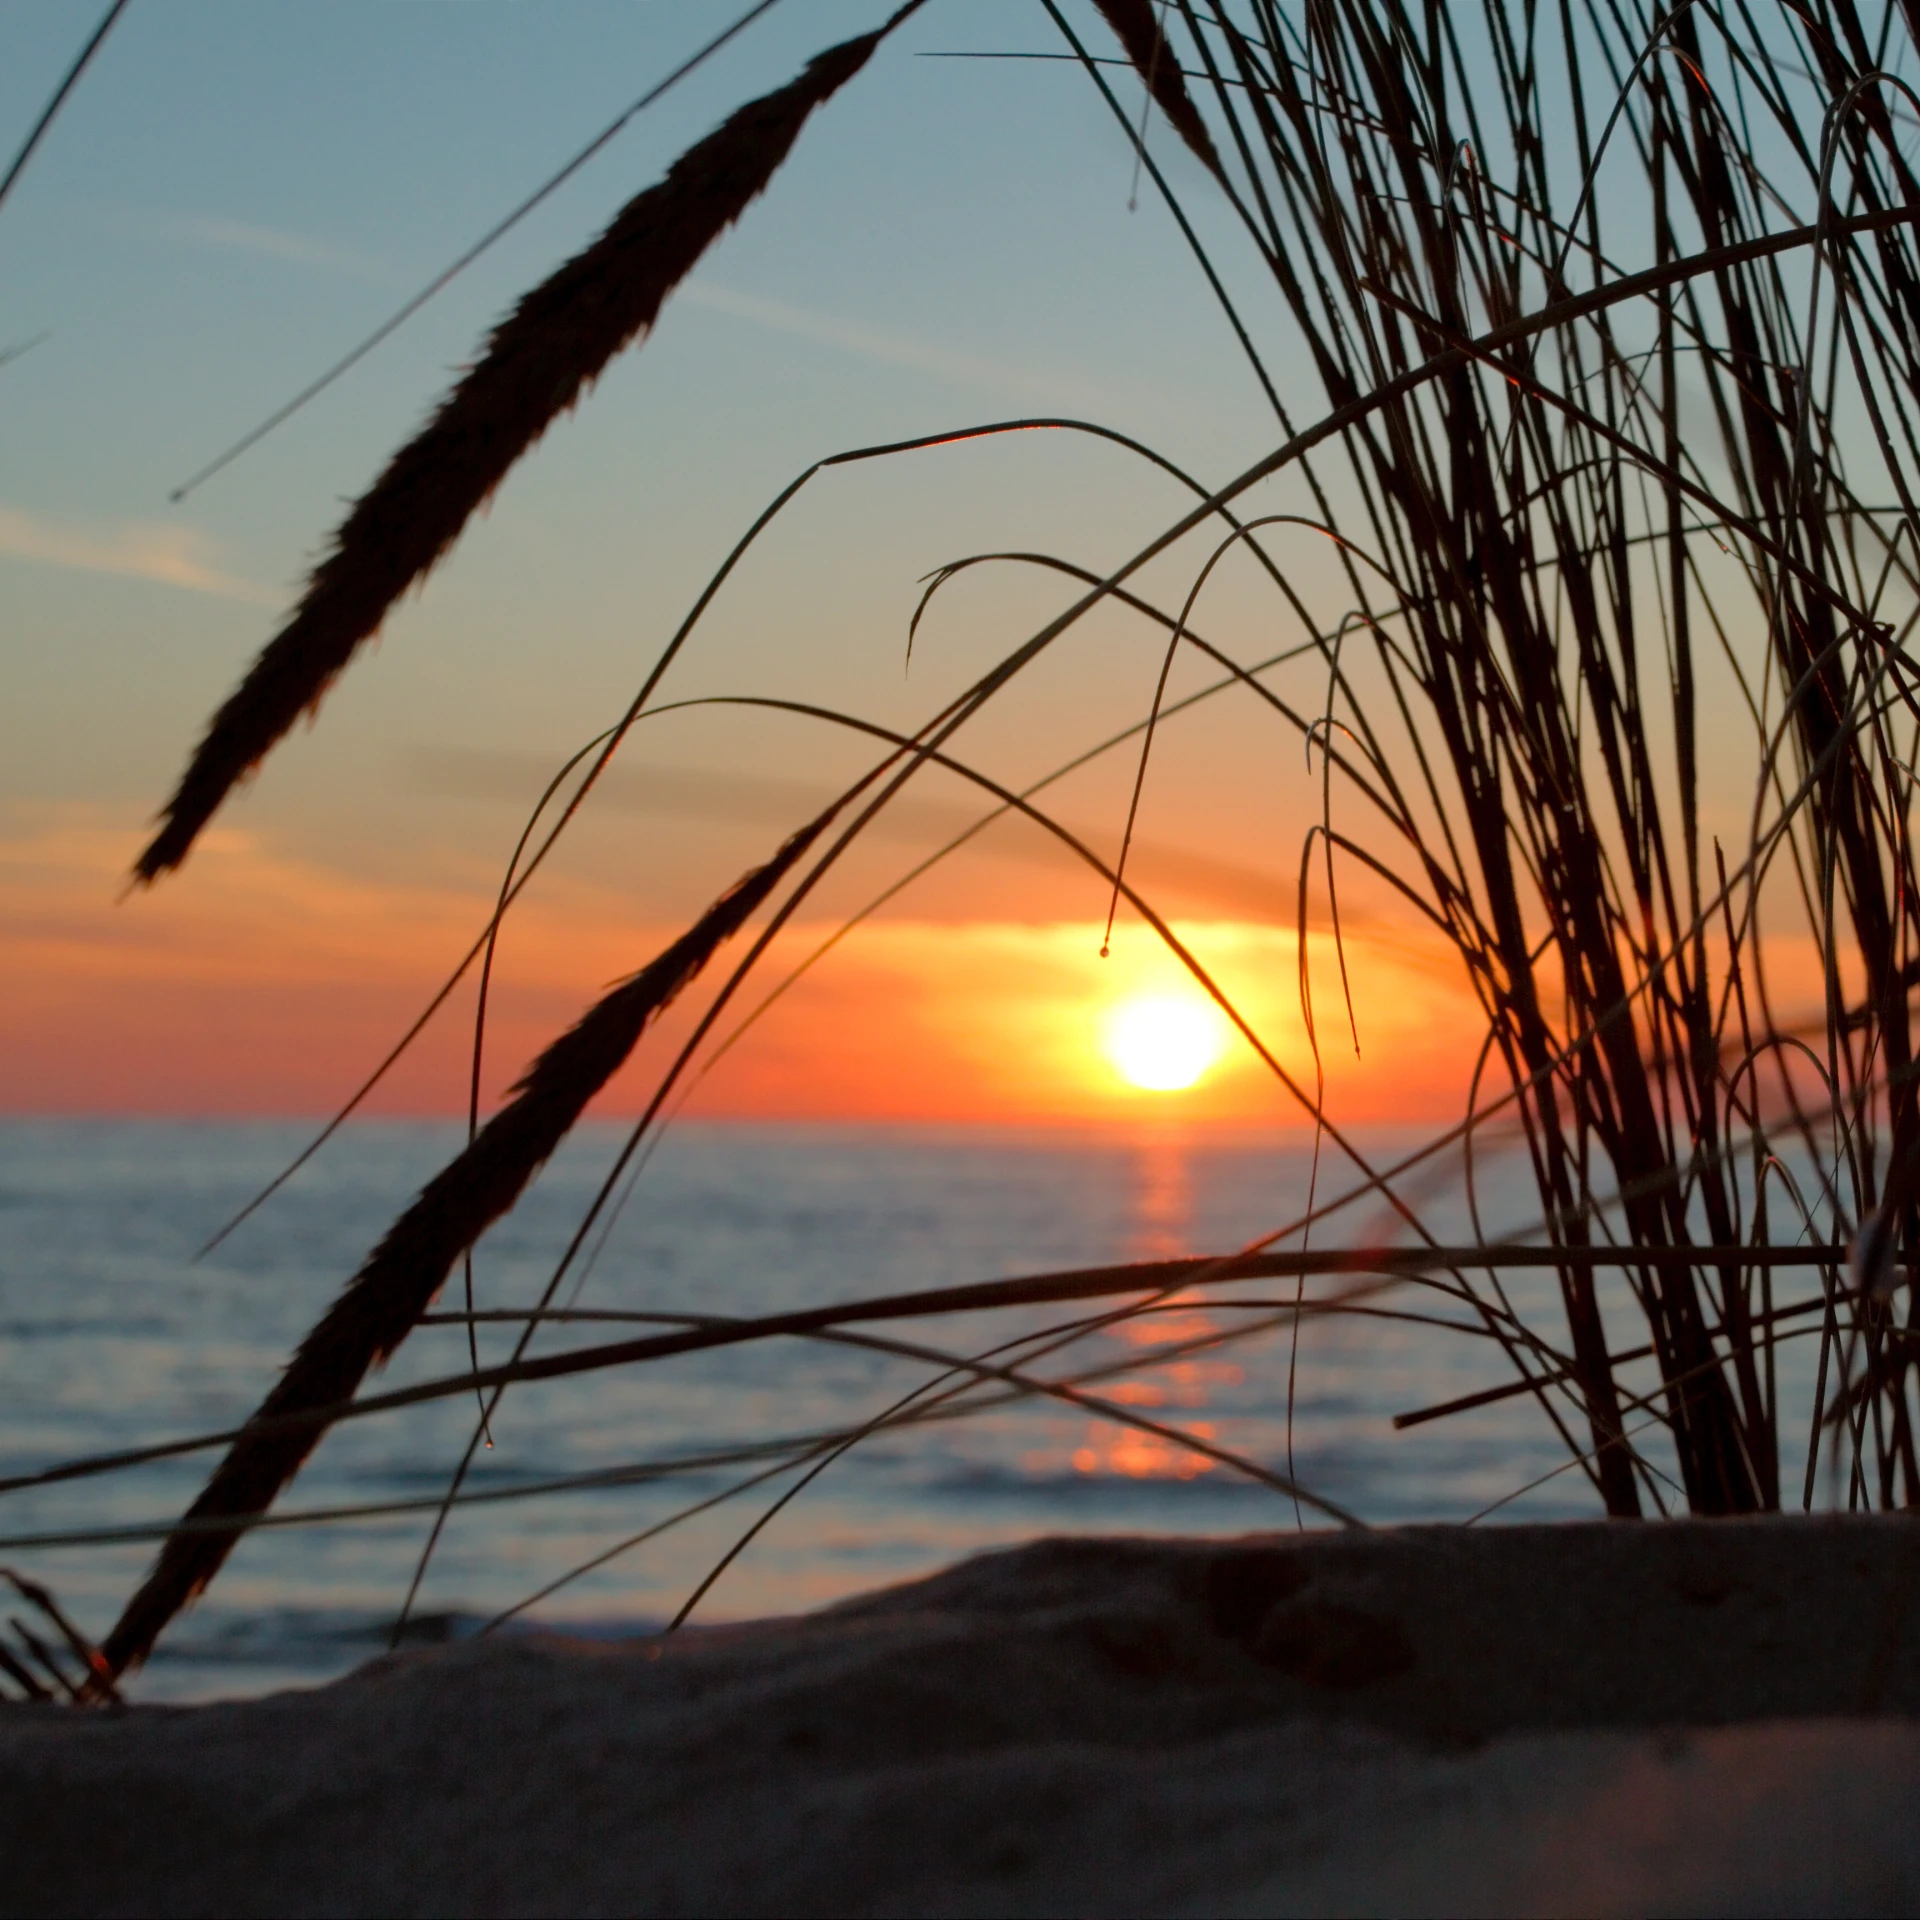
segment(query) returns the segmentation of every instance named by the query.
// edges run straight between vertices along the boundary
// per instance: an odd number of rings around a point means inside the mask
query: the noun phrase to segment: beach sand
[[[335,1686],[251,1702],[85,1714],[47,1707],[0,1708],[0,1911],[39,1914],[1905,1912],[1920,1905],[1920,1525],[1865,1516],[1272,1536],[1235,1541],[1044,1540],[810,1615],[620,1644],[508,1636],[382,1657]]]

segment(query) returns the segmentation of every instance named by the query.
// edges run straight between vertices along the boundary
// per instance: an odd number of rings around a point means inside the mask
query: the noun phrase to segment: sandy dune
[[[1895,1912],[1920,1910],[1920,1527],[1896,1518],[1833,1519],[1269,1537],[1236,1542],[1054,1541],[984,1558],[816,1615],[620,1646],[505,1638],[383,1658],[335,1687],[250,1703],[84,1716],[42,1707],[0,1709],[0,1908],[9,1913]]]

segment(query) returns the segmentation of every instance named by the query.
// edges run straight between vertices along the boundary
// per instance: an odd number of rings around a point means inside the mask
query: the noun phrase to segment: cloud
[[[385,284],[397,284],[399,277],[392,268],[373,258],[301,235],[213,217],[196,217],[179,222],[178,229],[188,240],[204,246],[239,252]]]
[[[1069,374],[1041,372],[959,354],[848,321],[699,279],[680,290],[679,299],[860,357],[894,365],[1000,395],[1011,394],[1097,412],[1107,399],[1093,384]]]
[[[756,773],[653,764],[613,767],[602,775],[590,805],[616,811],[737,823],[783,834],[821,810],[838,792],[835,787]],[[1130,847],[1128,874],[1150,900],[1293,926],[1297,911],[1297,873],[1293,868],[1261,867],[1137,834]],[[503,803],[521,811],[531,806],[560,762],[560,756],[499,749],[422,746],[410,752],[404,778],[414,791],[450,798]],[[867,830],[875,838],[908,842],[923,852],[978,828],[995,803],[984,795],[973,801],[909,796],[892,801]],[[974,853],[1083,876],[1088,870],[1076,855],[1056,838],[1021,820],[1005,820],[974,843]],[[1113,853],[1118,822],[1068,818],[1059,822],[1085,845]],[[1349,907],[1342,919],[1347,929],[1388,936],[1367,914]],[[1309,925],[1328,928],[1332,921],[1317,897],[1309,912]],[[1035,805],[1051,814],[1049,799],[1038,796]],[[1421,940],[1420,951],[1432,953],[1432,943]]]
[[[0,554],[67,569],[141,579],[255,605],[278,605],[281,596],[220,570],[213,562],[217,549],[205,531],[186,523],[141,521],[89,522],[61,521],[0,505]]]

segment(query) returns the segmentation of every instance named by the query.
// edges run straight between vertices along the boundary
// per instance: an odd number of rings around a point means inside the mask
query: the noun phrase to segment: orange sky
[[[0,842],[7,982],[0,1004],[0,1108],[15,1111],[131,1111],[215,1114],[319,1113],[337,1103],[403,1028],[485,918],[478,893],[356,880],[276,854],[238,828],[216,828],[181,878],[116,904],[134,822],[54,808]],[[1217,1066],[1187,1092],[1147,1092],[1126,1084],[1101,1043],[1114,1008],[1135,998],[1197,991],[1147,927],[1124,921],[1104,962],[1098,923],[890,920],[865,925],[774,1007],[697,1089],[692,1110],[716,1116],[1093,1124],[1156,1118],[1258,1125],[1299,1123],[1301,1110],[1242,1040],[1233,1038]],[[1391,942],[1375,928],[1348,940],[1363,1052],[1354,1060],[1328,943],[1316,959],[1316,994],[1334,1112],[1345,1120],[1438,1120],[1454,1115],[1479,1028],[1451,961]],[[492,1096],[608,982],[642,964],[678,927],[637,924],[612,890],[562,879],[543,886],[509,925],[485,1077]],[[1293,932],[1217,918],[1182,923],[1182,933],[1290,1073],[1311,1081],[1298,1008]],[[452,1112],[463,1105],[472,1001],[463,994],[375,1103],[385,1112]],[[699,991],[653,1036],[607,1102],[631,1111],[705,999]],[[722,1033],[835,927],[815,922],[785,937],[741,996]]]
[[[8,340],[45,340],[6,389],[14,461],[0,503],[9,700],[0,704],[0,1112],[325,1113],[378,1061],[485,917],[490,879],[551,770],[615,718],[735,541],[780,487],[832,451],[1054,413],[1099,419],[1215,485],[1273,448],[1276,423],[1176,225],[1130,188],[1132,156],[1067,69],[913,58],[927,13],[807,136],[777,182],[582,405],[521,462],[427,582],[164,887],[115,906],[124,872],[200,730],[263,644],[338,517],[503,311],[729,110],[833,37],[815,9],[773,14],[315,406],[181,505],[168,492],[228,437],[329,364],[408,288],[497,219],[633,83],[681,58],[689,8],[383,10],[383,72],[419,113],[360,112],[367,35],[350,8],[256,8],[239,36],[192,9],[134,10],[147,52],[98,70],[9,208]],[[494,1094],[611,979],[632,970],[879,750],[819,718],[698,702],[774,695],[912,732],[1052,619],[1080,588],[1033,562],[1050,553],[1104,574],[1188,510],[1187,488],[1115,443],[1065,431],[964,441],[819,473],[732,571],[647,718],[509,932],[487,1084]],[[1300,1111],[1242,1046],[1188,1093],[1128,1088],[1098,1045],[1113,1003],[1175,978],[1149,933],[1124,924],[1113,960],[1097,960],[1102,887],[1057,846],[1017,821],[993,827],[810,976],[697,1091],[707,1114],[1090,1123],[1152,1117],[1289,1125]],[[1289,1068],[1306,1077],[1290,927],[1302,838],[1328,799],[1298,718],[1331,710],[1323,656],[1262,671],[1291,720],[1240,688],[1162,720],[1129,872],[1170,908]],[[1333,1115],[1424,1124],[1456,1118],[1482,1025],[1455,963],[1382,920],[1359,875],[1341,878],[1363,1058],[1352,1057],[1329,953],[1314,956]],[[1291,467],[1241,499],[1287,592],[1239,546],[1214,570],[1211,530],[1166,549],[1129,584],[1185,623],[1249,667],[1348,629],[1353,583],[1317,518],[1361,514],[1336,461],[1313,481]],[[1142,719],[1164,664],[1161,626],[1112,604],[1076,624],[951,744],[974,767],[1022,788]],[[980,815],[981,793],[929,768],[856,849],[785,952],[795,960],[853,904]],[[469,1008],[458,1000],[377,1102],[389,1113],[459,1110]],[[1129,744],[1046,790],[1088,844],[1115,849],[1137,765]],[[1739,844],[1752,793],[1744,730],[1703,727],[1701,828]],[[25,114],[71,55],[33,9],[0,10]],[[1330,404],[1261,303],[1246,308],[1302,422]],[[1350,643],[1340,673],[1351,695],[1390,721],[1398,701]],[[1395,833],[1336,782],[1339,824],[1397,860]],[[1735,711],[1734,668],[1701,656],[1700,712]],[[631,1109],[683,1012],[609,1098]],[[1219,675],[1189,651],[1166,686],[1177,703]],[[1783,951],[1775,984],[1817,990],[1805,951]],[[1218,253],[1229,280],[1261,263],[1229,242]],[[924,582],[941,587],[908,652]],[[969,20],[1025,17],[977,0]]]

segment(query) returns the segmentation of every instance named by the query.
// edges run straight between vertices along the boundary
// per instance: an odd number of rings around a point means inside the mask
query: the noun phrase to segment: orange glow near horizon
[[[1309,959],[1319,1012],[1319,1069],[1300,1014],[1298,953],[1293,928],[1230,920],[1181,923],[1180,936],[1260,1040],[1264,1060],[1148,927],[1123,921],[1104,960],[1098,922],[875,920],[823,954],[839,926],[824,922],[787,928],[733,999],[682,1086],[691,1118],[1038,1126],[1295,1128],[1309,1124],[1303,1099],[1324,1075],[1326,1112],[1339,1124],[1443,1125],[1458,1119],[1485,1026],[1452,954],[1393,926],[1354,920],[1344,945],[1359,1041],[1349,1033],[1331,942],[1310,935]],[[403,1032],[484,923],[489,901],[477,888],[406,889],[300,862],[237,830],[215,830],[180,881],[114,904],[138,822],[52,813],[0,844],[8,991],[0,997],[0,1112],[300,1116],[332,1111]],[[528,896],[509,923],[499,952],[482,1083],[489,1104],[614,981],[642,966],[683,928],[641,920],[614,890],[557,878]],[[457,992],[368,1112],[447,1116],[464,1111],[473,1009],[470,985]],[[644,1042],[592,1111],[625,1116],[638,1111],[749,943],[734,941]],[[1816,968],[1783,939],[1778,973],[1819,982]]]

